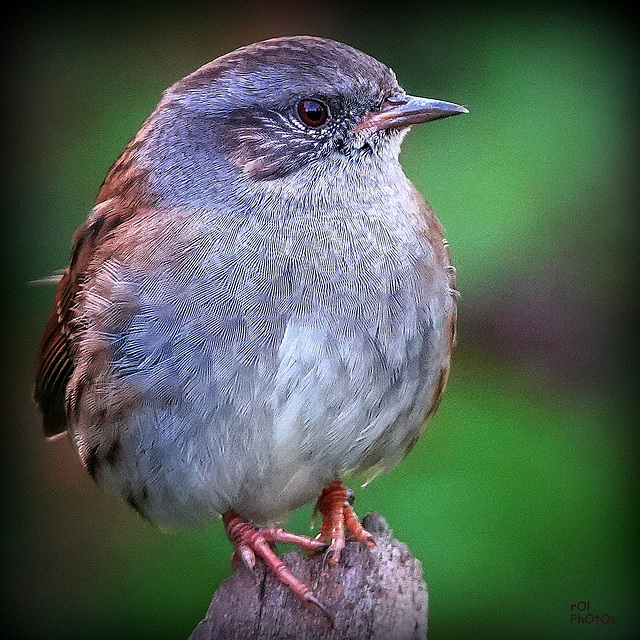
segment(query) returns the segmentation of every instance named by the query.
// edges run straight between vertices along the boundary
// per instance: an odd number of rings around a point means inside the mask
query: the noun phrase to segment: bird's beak
[[[381,110],[369,113],[353,128],[354,132],[370,129],[378,131],[392,128],[401,129],[413,125],[468,112],[466,108],[456,104],[432,99],[402,95],[387,99]]]

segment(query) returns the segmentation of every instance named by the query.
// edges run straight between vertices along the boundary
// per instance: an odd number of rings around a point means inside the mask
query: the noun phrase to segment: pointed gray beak
[[[468,112],[466,108],[456,104],[432,99],[402,95],[388,98],[380,111],[370,113],[353,128],[354,132],[366,129],[383,130],[393,128],[401,129],[413,125]]]

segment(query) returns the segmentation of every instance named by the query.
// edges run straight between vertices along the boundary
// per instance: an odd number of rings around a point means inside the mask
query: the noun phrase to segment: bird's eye
[[[311,99],[306,99],[299,102],[297,108],[297,112],[300,119],[304,124],[310,127],[318,127],[325,123],[329,115],[327,107],[321,102]]]

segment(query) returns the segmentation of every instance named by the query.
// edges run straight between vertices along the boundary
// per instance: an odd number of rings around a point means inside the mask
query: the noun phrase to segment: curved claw
[[[235,550],[235,556],[237,554],[242,562],[247,568],[253,572],[255,565],[256,560],[255,555],[251,548],[247,545],[243,544],[237,544]]]
[[[313,595],[309,595],[306,599],[307,602],[313,605],[319,609],[322,614],[326,617],[332,629],[335,627],[335,619],[332,613]]]

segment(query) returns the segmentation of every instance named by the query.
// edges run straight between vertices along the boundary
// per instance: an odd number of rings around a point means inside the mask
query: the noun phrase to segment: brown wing
[[[75,234],[70,265],[66,271],[58,287],[53,307],[40,344],[36,362],[36,376],[34,399],[39,405],[43,415],[43,431],[49,437],[67,430],[67,419],[65,405],[66,388],[74,368],[74,348],[76,336],[79,328],[73,320],[78,297],[88,268],[97,258],[96,249],[113,230],[117,226],[134,215],[136,208],[129,203],[124,205],[122,201],[108,200],[97,205],[91,215]]]
[[[78,292],[81,288],[85,272],[92,259],[98,239],[102,236],[105,224],[109,217],[104,204],[97,206],[91,215],[75,234],[70,265],[65,272],[57,290],[53,307],[40,344],[36,361],[36,380],[34,394],[34,399],[39,405],[43,415],[43,430],[48,437],[66,431],[65,395],[67,384],[73,372],[73,355],[74,333],[78,328],[74,326],[73,319]]]
[[[43,414],[43,430],[48,437],[66,431],[67,421],[65,402],[66,387],[73,371],[75,335],[79,329],[74,322],[75,308],[87,269],[96,259],[95,250],[116,227],[134,216],[139,209],[149,206],[149,201],[140,192],[140,185],[144,180],[146,172],[135,167],[136,154],[141,145],[142,128],[112,166],[97,196],[97,204],[88,218],[78,230],[74,237],[70,264],[58,286],[54,304],[39,347],[36,362],[36,381],[33,395]]]
[[[45,435],[52,436],[66,430],[66,417],[64,407],[64,398],[67,383],[72,373],[71,340],[68,327],[70,326],[69,317],[78,284],[74,280],[69,268],[65,273],[58,287],[54,304],[40,344],[36,361],[36,380],[33,398],[39,405],[43,415],[43,428]]]

